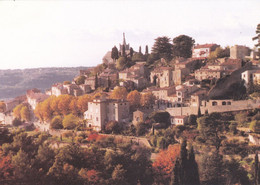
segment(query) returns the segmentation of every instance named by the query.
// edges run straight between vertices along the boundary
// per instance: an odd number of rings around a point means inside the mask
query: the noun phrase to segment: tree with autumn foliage
[[[86,111],[88,110],[88,101],[89,103],[92,99],[92,98],[91,96],[86,94],[87,95],[85,95],[78,97],[77,104],[79,112],[82,114]]]
[[[127,96],[127,91],[125,87],[115,87],[110,96],[110,98],[115,99],[120,99],[118,100],[122,99],[125,100]]]
[[[180,145],[178,144],[174,144],[176,145],[169,145],[168,149],[166,150],[162,150],[160,151],[152,165],[153,169],[155,173],[155,182],[157,182],[159,184],[168,184],[170,181],[171,177],[172,169],[174,169],[176,159],[180,154]]]
[[[28,107],[27,106],[23,106],[21,109],[20,116],[21,114],[21,120],[28,121],[26,122],[30,121],[30,111]]]
[[[133,110],[139,107],[140,106],[141,94],[136,90],[132,91],[127,95],[127,100],[130,104],[130,105]]]
[[[0,101],[0,113],[2,113],[6,111],[6,105],[4,101]]]

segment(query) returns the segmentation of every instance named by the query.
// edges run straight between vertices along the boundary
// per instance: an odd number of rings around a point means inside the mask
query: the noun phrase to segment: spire
[[[123,45],[126,46],[125,33],[123,33]]]

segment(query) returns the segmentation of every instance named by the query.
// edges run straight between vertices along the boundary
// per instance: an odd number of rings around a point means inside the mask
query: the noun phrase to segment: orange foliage
[[[88,141],[100,141],[106,138],[107,136],[96,134],[98,133],[93,133],[88,136]]]
[[[6,156],[2,155],[2,151],[0,154],[0,179],[4,180],[2,179],[4,179],[8,180],[6,179],[11,179],[13,170],[13,166],[11,164],[11,158],[10,156]]]
[[[160,152],[155,160],[152,165],[154,170],[158,176],[160,178],[165,179],[170,178],[172,170],[173,170],[175,163],[176,159],[180,154],[180,145],[178,144],[174,144],[176,145],[169,145],[168,149],[160,151]]]
[[[98,172],[95,170],[88,170],[87,173],[87,178],[89,182],[96,183],[99,181]]]

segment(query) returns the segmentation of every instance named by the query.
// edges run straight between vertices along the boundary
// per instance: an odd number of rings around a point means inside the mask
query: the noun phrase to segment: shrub
[[[61,116],[56,116],[51,120],[50,127],[52,129],[62,129],[63,127],[62,123],[62,119]]]

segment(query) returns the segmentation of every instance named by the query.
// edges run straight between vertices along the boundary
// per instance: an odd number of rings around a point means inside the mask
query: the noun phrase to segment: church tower
[[[126,54],[127,53],[129,53],[130,49],[130,45],[128,44],[126,44],[125,33],[123,33],[123,43],[121,44],[119,44],[119,48],[120,48],[119,52],[120,52],[122,56],[123,54],[123,46],[124,46]]]

